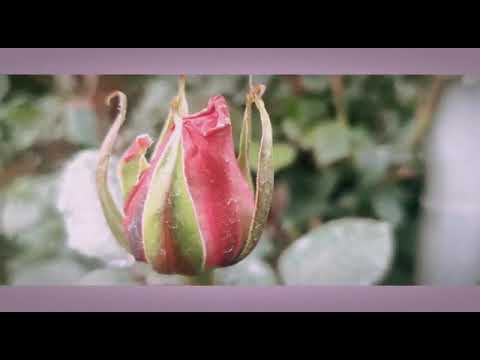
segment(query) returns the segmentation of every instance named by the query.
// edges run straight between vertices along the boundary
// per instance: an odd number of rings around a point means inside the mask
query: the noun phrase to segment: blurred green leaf
[[[250,255],[239,263],[235,265],[215,270],[214,277],[215,284],[220,285],[227,285],[264,286],[269,286],[277,284],[276,276],[272,268],[268,264],[257,257]]]
[[[389,269],[393,253],[393,236],[391,228],[388,223],[362,218],[344,218],[326,223],[311,231],[297,240],[288,248],[284,251],[279,260],[279,271],[285,283],[289,285],[365,285],[378,283]]]
[[[134,278],[129,268],[104,268],[92,271],[88,273],[75,283],[75,285],[87,285],[92,286],[105,285],[109,286],[128,285],[138,285],[139,281]]]
[[[328,112],[329,108],[328,104],[323,97],[315,96],[304,96],[296,99],[296,121],[304,124],[305,125],[311,125],[311,121],[318,121],[318,119],[323,119],[328,116]]]
[[[282,128],[284,132],[288,139],[289,139],[293,142],[300,142],[300,141],[302,137],[302,130],[296,123],[293,119],[289,118],[286,118],[282,123]]]
[[[316,75],[312,76],[303,76],[303,83],[306,88],[311,91],[324,91],[329,89],[330,85],[328,76],[325,76]]]
[[[66,104],[64,112],[65,139],[74,144],[85,146],[97,146],[99,142],[97,138],[97,117],[93,108],[87,104]]]
[[[46,260],[40,263],[34,263],[29,266],[24,266],[13,272],[11,282],[12,285],[37,285],[41,286],[50,285],[70,285],[76,282],[87,273],[86,271],[81,265],[69,258],[65,257],[54,260]]]
[[[15,263],[20,264],[24,264],[51,257],[58,254],[59,250],[64,243],[64,236],[65,236],[62,218],[56,214],[50,214],[50,216],[45,216],[42,221],[28,229],[23,231],[18,236],[14,236],[13,240],[16,246],[21,249],[21,253],[15,259]]]
[[[394,226],[398,226],[404,219],[405,215],[405,211],[402,202],[402,194],[398,188],[390,186],[374,193],[372,200],[372,206],[376,214],[379,218],[388,222]]]
[[[3,99],[8,92],[9,90],[9,80],[7,75],[0,75],[0,101]]]
[[[11,184],[8,188],[4,189],[4,205],[1,217],[4,233],[9,236],[20,235],[24,232],[33,227],[40,224],[48,217],[50,217],[54,207],[53,203],[56,192],[56,188],[57,184],[54,176],[37,176],[33,177],[27,177],[19,178]]]
[[[393,161],[392,148],[387,145],[372,145],[359,148],[355,151],[353,158],[355,167],[361,172],[363,184],[373,184],[379,182],[386,174]]]
[[[290,200],[286,215],[287,220],[297,224],[306,222],[311,217],[321,215],[328,209],[329,205],[328,200],[339,180],[340,176],[339,172],[330,169],[326,169],[321,173],[316,171],[308,170],[300,166],[294,167],[283,175],[283,179],[287,181],[289,185],[290,192],[294,194]]]
[[[272,254],[274,250],[274,244],[272,240],[272,233],[270,229],[266,229],[263,234],[259,242],[253,251],[243,260],[239,263],[228,267],[216,269],[214,272],[214,283],[218,285],[235,285],[258,286],[263,286],[274,285],[278,283],[274,270],[266,261]]]
[[[292,146],[287,143],[274,143],[273,148],[273,165],[275,172],[289,166],[292,162],[293,163],[295,159],[297,154],[297,150]],[[253,141],[250,146],[250,165],[253,170],[257,170],[258,157],[259,147],[259,143]]]
[[[60,99],[54,96],[48,96],[36,99],[31,99],[25,96],[18,96],[6,103],[0,104],[0,122],[4,127],[8,129],[9,137],[9,141],[0,143],[0,155],[4,153],[16,154],[14,153],[25,150],[37,142],[54,140],[62,137],[62,128],[58,123],[58,119],[62,109],[62,103]]]
[[[28,102],[26,98],[16,98],[13,100],[0,106],[0,121],[9,127],[10,137],[13,141],[8,143],[9,150],[19,151],[31,146],[40,132],[42,124],[36,121],[41,114],[38,108],[35,107],[33,103]]]
[[[168,113],[170,102],[176,94],[176,84],[174,78],[165,79],[156,77],[143,84],[143,90],[141,95],[129,116],[129,126],[124,129],[124,139],[132,139],[141,133],[147,133],[153,136],[157,135],[155,130],[160,129],[159,125],[163,125]]]
[[[165,274],[160,274],[153,270],[153,268],[148,264],[136,262],[132,267],[132,269],[136,277],[142,278],[146,285],[162,285],[166,286],[169,285],[173,286],[186,285],[189,283],[189,277],[180,275],[172,274],[171,275]]]
[[[249,256],[254,256],[262,260],[269,258],[273,254],[275,247],[273,240],[273,230],[267,227],[264,231],[261,237],[256,246],[252,252]]]
[[[303,141],[305,147],[313,150],[314,155],[316,162],[319,166],[324,167],[336,162],[349,156],[351,149],[351,139],[348,127],[336,121],[332,121],[317,126],[309,133],[305,137]]]

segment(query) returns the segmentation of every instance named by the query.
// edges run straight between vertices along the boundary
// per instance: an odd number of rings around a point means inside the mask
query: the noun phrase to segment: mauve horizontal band
[[[212,287],[190,287],[157,286],[139,287],[134,286],[114,287],[105,286],[91,287],[54,287],[0,287],[0,311],[86,311],[90,312],[135,311],[209,311],[252,311],[256,312],[291,311],[368,311],[372,312],[387,311],[480,311],[480,287],[475,287],[369,286],[346,287],[342,286],[290,287],[285,286],[256,288],[216,286]]]
[[[480,68],[480,49],[472,48],[450,49],[446,48],[137,48],[133,49],[121,48],[1,48],[0,53],[0,73],[7,74],[182,74],[320,74],[469,74],[478,75]]]

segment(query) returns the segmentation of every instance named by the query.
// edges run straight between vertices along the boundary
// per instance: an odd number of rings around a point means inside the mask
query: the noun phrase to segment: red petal
[[[236,161],[229,114],[225,98],[218,96],[210,99],[208,107],[204,110],[198,113],[184,118],[182,135],[185,154],[185,169],[187,182],[199,220],[200,227],[207,249],[207,267],[225,266],[232,262],[242,249],[254,210],[254,196]]]
[[[140,153],[141,153],[148,149],[152,143],[152,142],[151,138],[147,135],[142,135],[137,137],[133,143],[122,156],[122,161],[127,162],[131,160]]]

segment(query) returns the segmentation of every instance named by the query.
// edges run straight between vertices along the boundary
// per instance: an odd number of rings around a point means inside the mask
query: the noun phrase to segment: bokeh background
[[[119,156],[139,133],[147,133],[154,138],[159,134],[171,100],[177,91],[177,77],[171,76],[0,76],[0,285],[43,285],[66,284],[91,285],[168,285],[213,283],[219,285],[351,285],[477,284],[480,279],[480,206],[479,184],[480,88],[477,80],[458,76],[382,76],[378,75],[298,76],[253,76],[254,82],[267,84],[264,100],[272,121],[274,136],[275,194],[268,227],[255,251],[238,265],[214,271],[213,276],[190,278],[155,274],[147,265],[137,263],[116,244],[105,223],[96,197],[94,175],[98,148],[112,121],[104,99],[112,90],[121,90],[128,95],[128,115],[114,150]],[[187,95],[192,113],[201,110],[212,95],[224,95],[228,101],[237,146],[248,82],[248,76],[192,76],[187,76]],[[254,142],[251,155],[254,173],[260,133],[258,113],[254,113]],[[116,186],[114,160],[111,183]]]

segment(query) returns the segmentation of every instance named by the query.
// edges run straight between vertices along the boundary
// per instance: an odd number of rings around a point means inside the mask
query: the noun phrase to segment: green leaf
[[[189,284],[188,280],[189,278],[185,276],[172,274],[172,275],[162,274],[152,271],[147,274],[145,280],[147,285],[153,285],[174,286],[178,286],[185,285]]]
[[[97,269],[88,273],[79,280],[75,285],[99,286],[138,285],[186,285],[188,282],[188,277],[177,275],[166,275],[155,272],[149,264],[143,263],[136,263],[131,266],[125,267],[110,267]]]
[[[142,278],[144,283],[147,285],[175,285],[173,286],[185,285],[189,283],[190,277],[181,275],[173,274],[161,274],[155,271],[150,264],[136,262],[132,267],[132,272],[134,273],[135,277]]]
[[[286,118],[282,123],[282,129],[286,137],[291,141],[295,143],[298,143],[303,149],[303,144],[302,140],[304,136],[303,134],[304,132],[302,128],[299,123],[290,118]]]
[[[330,205],[329,198],[336,187],[341,177],[340,173],[331,168],[327,168],[320,173],[316,171],[308,170],[299,165],[289,170],[285,177],[289,184],[289,188],[294,196],[291,197],[289,206],[287,210],[286,217],[288,220],[296,224],[302,223],[314,216],[323,215]]]
[[[273,241],[273,234],[271,228],[266,228],[262,234],[262,235],[256,246],[249,256],[250,257],[256,257],[259,259],[264,260],[268,258],[274,253],[275,247]]]
[[[351,138],[349,129],[344,125],[338,122],[330,121],[330,122],[318,125],[304,138],[303,143],[305,147],[313,150],[313,152],[317,165],[324,167],[336,162],[349,156],[351,151]]]
[[[43,221],[32,227],[24,231],[14,238],[14,242],[21,250],[20,256],[16,257],[15,262],[26,264],[42,259],[49,258],[58,254],[64,244],[64,239],[65,235],[62,218],[56,214],[50,214],[50,216],[44,216]]]
[[[214,283],[217,285],[236,285],[259,286],[266,286],[279,284],[275,273],[270,265],[265,260],[274,252],[274,245],[272,241],[272,235],[269,229],[265,229],[258,243],[251,253],[243,260],[235,265],[223,268],[219,268],[214,271]]]
[[[294,162],[297,155],[297,151],[294,147],[287,143],[280,143],[278,142],[273,145],[273,166],[275,171],[278,171],[282,169],[287,167]],[[249,162],[252,170],[256,171],[257,167],[259,147],[259,143],[253,141],[250,145],[250,158]]]
[[[65,138],[71,143],[80,145],[93,147],[98,145],[99,142],[97,136],[97,116],[93,108],[87,104],[71,104],[69,103],[65,105],[64,114]]]
[[[324,91],[329,89],[330,85],[329,80],[327,76],[314,75],[312,76],[304,76],[302,77],[304,86],[309,90],[319,92]]]
[[[353,159],[354,165],[362,174],[362,181],[366,184],[372,184],[381,180],[385,175],[392,163],[392,158],[393,156],[391,147],[387,145],[374,145],[370,146],[364,146],[355,151]]]
[[[13,273],[11,283],[14,285],[38,285],[42,286],[49,285],[69,285],[75,283],[86,274],[86,270],[81,265],[69,258],[66,257],[53,260],[54,261],[46,261],[39,263],[34,263],[29,266],[22,267]]]
[[[129,117],[129,126],[125,128],[122,135],[126,138],[132,138],[139,133],[147,133],[154,134],[157,126],[161,124],[165,124],[165,117],[169,110],[169,103],[175,95],[175,90],[173,86],[174,82],[173,76],[171,79],[157,78],[150,80],[143,85],[143,92],[137,103]]]
[[[9,79],[7,75],[0,75],[0,101],[3,99],[8,92],[9,90]]]
[[[375,284],[382,280],[391,263],[393,252],[393,236],[391,227],[388,223],[362,218],[346,218],[326,223],[311,231],[297,240],[288,248],[284,251],[279,260],[279,271],[286,285],[364,285]]]
[[[7,146],[16,151],[21,151],[26,149],[38,141],[46,141],[55,139],[61,135],[59,128],[56,123],[58,115],[61,109],[60,102],[58,98],[51,96],[40,98],[33,101],[23,97],[17,97],[0,107],[0,122],[2,122],[9,128],[10,136],[12,140]]]
[[[10,236],[19,235],[31,228],[42,223],[52,212],[54,208],[53,199],[56,193],[57,183],[56,179],[52,176],[36,176],[34,177],[27,177],[19,178],[12,183],[8,188],[4,189],[5,198],[0,220],[2,224],[4,233]]]
[[[249,256],[233,266],[217,269],[214,271],[214,281],[216,285],[227,285],[231,286],[235,285],[258,286],[272,286],[277,284],[277,280],[273,269],[265,262],[258,257],[251,254]]]
[[[393,225],[393,226],[397,226],[404,220],[405,214],[401,201],[402,201],[402,195],[398,188],[390,187],[378,191],[373,194],[372,202],[372,206],[377,216]]]
[[[135,279],[130,269],[128,268],[105,268],[103,269],[98,269],[88,273],[79,280],[75,285],[86,285],[90,286],[107,285],[138,285],[139,281]]]

